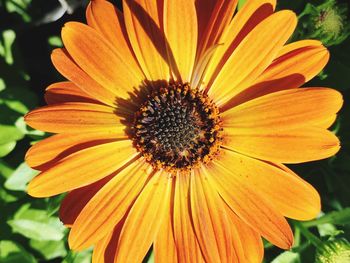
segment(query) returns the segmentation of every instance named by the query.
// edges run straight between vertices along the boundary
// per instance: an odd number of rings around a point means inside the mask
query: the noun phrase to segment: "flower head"
[[[67,23],[62,30],[64,48],[55,50],[52,55],[53,64],[68,81],[54,84],[48,87],[45,96],[48,106],[33,110],[24,118],[31,127],[56,134],[32,146],[25,159],[29,165],[43,172],[29,183],[28,191],[32,196],[45,197],[68,192],[61,206],[60,218],[70,228],[69,243],[72,249],[79,250],[94,245],[93,262],[141,262],[152,244],[157,262],[261,262],[263,257],[262,236],[280,248],[289,249],[293,243],[293,235],[285,217],[302,220],[314,218],[320,212],[320,198],[315,189],[287,168],[284,164],[306,162],[330,157],[339,150],[339,139],[329,130],[342,104],[342,97],[337,91],[323,87],[299,88],[306,82],[319,73],[328,61],[328,51],[319,41],[309,40],[286,44],[296,26],[296,15],[290,11],[274,12],[275,0],[250,0],[235,16],[236,0],[199,1],[177,0],[124,0],[122,13],[106,0],[93,0],[87,8],[87,25],[74,22]]]
[[[328,241],[318,248],[316,256],[316,263],[344,263],[349,262],[350,258],[350,244],[347,240],[342,238],[343,239],[336,239]]]
[[[301,29],[299,35],[303,37],[313,38],[321,40],[326,46],[336,45],[342,43],[350,34],[350,26],[346,23],[348,10],[348,5],[339,3],[335,0],[326,0],[320,4],[316,6],[312,4],[308,3],[302,13],[299,17],[301,21]]]

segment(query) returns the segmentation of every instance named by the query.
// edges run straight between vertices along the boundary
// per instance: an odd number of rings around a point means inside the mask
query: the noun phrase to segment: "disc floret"
[[[208,96],[197,89],[193,89],[187,84],[173,84],[166,87],[162,87],[153,91],[135,114],[133,128],[133,137],[134,143],[139,152],[156,168],[164,168],[168,170],[189,170],[197,166],[201,163],[206,163],[212,159],[218,151],[221,143],[221,125],[218,106],[217,108]]]

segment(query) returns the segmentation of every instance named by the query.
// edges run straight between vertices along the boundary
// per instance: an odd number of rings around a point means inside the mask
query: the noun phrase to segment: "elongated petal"
[[[315,213],[316,213],[318,209],[320,212],[321,208],[321,202],[320,197],[316,189],[310,184],[306,181],[304,180],[300,177],[293,171],[285,165],[283,164],[281,164],[269,162],[269,163],[287,173],[289,174],[287,175],[294,177],[298,180],[299,180],[299,183],[302,183],[306,186],[304,187],[311,189],[308,191],[312,191],[311,188],[312,188],[314,192],[313,196],[312,194],[310,194],[310,198],[312,196],[314,201]],[[312,198],[308,199],[311,200],[311,199]],[[298,219],[301,220],[303,219]]]
[[[318,127],[322,127],[327,129],[331,127],[336,120],[337,118],[337,114],[334,114],[330,116],[319,122],[320,123],[315,123],[315,126]]]
[[[268,17],[255,27],[239,45],[228,59],[210,88],[208,94],[214,99],[218,105],[222,105],[234,96],[250,86],[255,80],[269,65],[276,56],[281,48],[292,34],[296,26],[297,19],[294,13],[290,11],[280,11]]]
[[[185,174],[179,173],[176,177],[174,200],[173,222],[174,234],[175,241],[177,249],[177,253],[179,262],[205,262],[201,252],[200,247],[195,234],[193,227],[192,220],[190,214],[190,194],[189,190],[190,184],[190,179],[189,174]]]
[[[197,0],[195,1],[197,17],[198,31],[198,46],[200,45],[200,41],[201,41],[205,34],[206,29],[209,25],[208,24],[210,23],[210,19],[217,3],[217,0]]]
[[[224,144],[226,148],[260,159],[281,163],[299,163],[318,160],[330,157],[337,153],[340,148],[340,144],[338,138],[331,132],[322,128],[308,128],[304,127],[302,130],[298,129],[281,131],[266,130],[244,131],[240,132],[234,129],[226,128],[225,131],[225,140]]]
[[[114,261],[112,260],[108,260],[108,258],[105,258],[105,252],[108,245],[111,239],[112,239],[113,233],[109,233],[109,234],[100,240],[94,247],[92,255],[92,262],[101,263],[99,262],[107,263],[108,261],[111,263]],[[114,255],[111,256],[114,257]]]
[[[76,85],[81,89],[87,93],[90,97],[100,101],[108,105],[112,106],[116,105],[116,93],[109,90],[98,83],[93,79],[76,64],[69,55],[66,50],[62,49],[56,49],[51,53],[51,58],[52,62],[57,70],[65,77]]]
[[[87,148],[103,143],[119,140],[117,135],[108,131],[103,131],[99,132],[74,133],[62,134],[57,134],[43,140],[33,145],[27,152],[25,158],[27,164],[32,167],[41,170],[46,167],[66,157],[71,154],[81,150]]]
[[[227,213],[230,218],[230,221],[233,226],[234,230],[233,234],[239,241],[236,241],[236,243],[239,242],[241,245],[243,253],[239,255],[239,262],[260,263],[262,262],[264,254],[264,249],[262,239],[260,235],[250,227],[241,220],[231,209],[226,209]]]
[[[58,133],[67,132],[108,131],[120,137],[126,137],[125,131],[125,126],[120,122],[120,118],[115,113],[113,108],[103,105],[88,103],[76,103],[65,103],[52,105],[39,108],[30,112],[25,116],[25,120],[28,125],[34,128],[48,132]]]
[[[147,180],[151,172],[149,165],[143,160],[139,160],[122,171],[107,183],[100,190],[87,204],[75,221],[69,236],[69,243],[71,248],[79,250],[89,247],[111,231],[119,222],[124,216],[129,209],[136,198],[141,191]]]
[[[203,35],[198,43],[197,57],[199,57],[209,48],[217,43],[226,27],[230,23],[236,8],[238,0],[217,0],[215,4],[211,13],[209,19],[206,24],[205,30]],[[205,9],[204,3],[198,3],[198,5],[202,5],[202,8]],[[206,11],[205,10],[200,10],[196,12],[198,17],[198,12]],[[205,28],[198,28],[204,30],[204,29]]]
[[[163,1],[157,0],[152,1],[142,0],[125,0],[123,3],[124,16],[126,27],[131,44],[137,58],[148,80],[154,81],[163,80],[169,80],[170,75],[170,71],[168,59],[166,51],[166,43],[162,27],[163,13]]]
[[[155,263],[160,263],[164,262],[171,263],[179,263],[177,255],[175,242],[174,238],[173,223],[172,219],[173,211],[173,193],[171,193],[171,197],[168,209],[165,213],[165,217],[161,225],[156,238],[153,245],[154,249],[154,253]]]
[[[225,153],[222,157],[221,162],[234,167],[241,166],[244,171],[240,173],[245,182],[258,192],[262,194],[281,214],[287,217],[299,220],[309,220],[315,218],[320,211],[320,198],[318,193],[312,186],[292,172],[284,170],[276,165],[272,164],[229,151],[225,151]]]
[[[233,238],[231,235],[231,228],[229,220],[226,214],[224,203],[216,191],[208,182],[205,173],[201,170],[196,170],[191,176],[191,210],[193,223],[197,238],[202,250],[204,256],[207,262],[239,262],[235,251],[232,246]]]
[[[194,1],[182,0],[164,0],[164,30],[166,38],[169,44],[168,52],[170,57],[174,57],[175,62],[181,78],[182,82],[190,82],[195,60],[197,46],[198,32],[197,16]]]
[[[61,82],[55,83],[47,87],[45,94],[45,101],[49,104],[54,104],[68,102],[82,102],[95,103],[99,103],[99,102],[92,98],[85,92],[75,85],[74,83],[68,81],[66,82]]]
[[[94,246],[92,258],[92,262],[103,263],[114,263],[114,259],[117,248],[119,241],[121,231],[123,226],[125,222],[125,217],[128,215],[126,214],[127,215],[115,226],[114,231],[110,233],[103,238]]]
[[[267,68],[259,78],[255,82],[257,86],[260,82],[271,82],[269,83],[263,85],[280,86],[284,86],[290,88],[296,88],[300,86],[314,77],[324,68],[327,63],[329,59],[329,52],[324,46],[320,45],[318,46],[308,46],[303,48],[299,48],[291,51],[287,53],[282,56],[277,57],[273,63]],[[303,81],[297,78],[297,74],[298,75],[303,77]],[[275,83],[270,81],[275,80]],[[276,80],[281,80],[278,83]],[[263,89],[266,86],[262,86]]]
[[[147,184],[133,205],[122,229],[115,259],[118,262],[142,262],[150,247],[154,241],[163,222],[166,214],[169,210],[170,200],[170,196],[172,185],[172,178],[168,176],[165,172],[156,172]]]
[[[215,186],[217,190],[225,201],[234,212],[246,223],[261,235],[275,245],[281,248],[287,249],[291,247],[293,242],[293,234],[287,222],[280,212],[259,192],[255,190],[255,188],[247,183],[244,177],[250,175],[245,172],[247,167],[238,162],[234,169],[228,169],[227,167],[232,165],[232,162],[228,162],[220,159],[214,162],[208,169],[208,174],[212,174],[208,178],[209,182]],[[221,151],[220,155],[225,155],[225,151]]]
[[[299,50],[306,47],[311,47],[309,48],[315,47],[319,47],[323,45],[321,41],[317,40],[307,39],[306,40],[302,40],[290,43],[289,43],[286,45],[280,50],[276,59],[277,59],[280,57],[282,57],[287,54],[296,50]]]
[[[134,55],[130,44],[128,38],[124,21],[123,13],[121,11],[108,1],[104,0],[92,0],[87,8],[86,15],[88,25],[92,27],[110,41],[113,46],[116,50],[122,51],[123,60],[127,62],[127,63],[139,76],[143,75],[142,71],[138,64]]]
[[[86,16],[87,24],[98,32],[105,37],[105,39],[109,40],[114,47],[123,47],[128,49],[128,45],[123,30],[124,30],[122,20],[123,16],[122,14],[113,4],[106,0],[92,0],[87,7],[86,12]]]
[[[285,130],[296,129],[315,124],[320,123],[337,113],[341,108],[343,101],[342,96],[338,91],[327,88],[303,88],[301,89],[293,89],[277,92],[260,97],[242,104],[227,111],[222,114],[224,128],[227,127],[232,128],[230,131],[237,129],[238,134],[244,131],[255,133],[264,131],[277,132]]]
[[[60,207],[59,214],[60,219],[66,226],[71,227],[74,223],[76,219],[85,206],[92,198],[101,188],[105,184],[113,177],[109,176],[94,183],[81,188],[76,189],[68,193],[63,200]]]
[[[203,82],[207,89],[208,90],[210,86],[221,69],[233,52],[242,41],[247,35],[253,29],[263,20],[272,14],[274,10],[276,4],[276,0],[252,0],[246,2],[242,9],[235,15],[228,26],[224,31],[218,41],[220,45],[216,50],[209,65],[208,66],[204,77]]]
[[[137,156],[137,152],[133,147],[131,141],[127,140],[107,143],[88,148],[74,153],[63,159],[55,165],[40,174],[31,181],[28,187],[28,193],[33,196],[38,197],[46,197],[55,195],[88,185],[101,179],[115,172]]]
[[[230,108],[243,102],[274,92],[282,90],[298,88],[313,78],[322,70],[329,60],[329,53],[326,48],[322,46],[321,42],[315,41],[298,41],[302,43],[297,42],[288,45],[283,48],[280,56],[276,58],[274,62],[255,80],[254,84],[230,100],[224,108]]]
[[[129,98],[129,92],[132,92],[134,88],[138,88],[144,79],[136,67],[124,59],[121,51],[116,49],[95,30],[81,23],[73,22],[68,22],[62,30],[62,40],[67,50],[74,60],[85,72],[106,89],[113,93],[116,97],[125,98]]]

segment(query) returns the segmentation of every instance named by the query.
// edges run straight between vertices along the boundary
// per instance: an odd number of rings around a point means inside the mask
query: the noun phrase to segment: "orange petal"
[[[225,207],[223,202],[216,191],[209,184],[204,171],[206,171],[197,169],[191,176],[191,211],[193,222],[193,224],[197,238],[204,256],[207,262],[239,262],[234,249],[232,246],[233,238],[231,235],[231,228],[230,223],[225,211]]]
[[[250,227],[241,220],[229,207],[226,211],[230,219],[231,224],[234,229],[233,235],[236,237],[235,241],[240,243],[242,248],[243,254],[240,254],[239,261],[237,262],[261,263],[263,261],[264,253],[264,249],[262,239],[260,235]]]
[[[99,103],[99,102],[90,97],[90,96],[74,84],[74,83],[68,81],[66,82],[60,82],[52,84],[46,88],[45,97],[45,101],[49,104],[54,104],[68,102],[82,102],[95,103]]]
[[[276,165],[265,162],[226,150],[220,162],[228,164],[233,167],[239,166],[244,167],[244,173],[241,174],[244,181],[258,192],[262,194],[281,214],[287,217],[299,220],[309,220],[315,218],[320,211],[320,198],[318,193],[312,186],[292,172],[284,170]]]
[[[81,188],[76,189],[68,193],[63,200],[60,207],[59,214],[60,219],[66,226],[71,227],[80,213],[86,205],[91,199],[101,188],[105,184],[113,177],[109,176],[98,181],[94,183]]]
[[[123,59],[126,60],[139,75],[142,75],[141,70],[138,65],[133,54],[128,38],[125,27],[123,14],[114,5],[109,2],[105,0],[92,0],[87,8],[86,15],[88,25],[92,27],[102,34],[105,38],[109,40],[115,49],[123,52]]]
[[[329,59],[329,53],[327,49],[320,44],[319,46],[312,46],[300,47],[285,54],[276,58],[274,61],[263,73],[255,82],[257,85],[262,82],[269,82],[273,80],[282,79],[285,81],[270,83],[271,85],[275,85],[282,86],[290,88],[296,88],[307,82],[317,75],[325,66]],[[303,82],[299,81],[297,77],[291,78],[291,75],[302,75],[303,79]],[[290,78],[287,79],[288,75]]]
[[[286,166],[282,164],[272,163],[268,163],[280,169],[284,172],[288,174],[289,177],[294,177],[294,179],[298,181],[298,184],[306,190],[303,190],[309,194],[303,198],[305,198],[303,206],[300,201],[297,205],[302,206],[297,208],[299,211],[299,216],[294,213],[292,214],[291,210],[287,211],[288,208],[284,209],[281,208],[282,213],[287,217],[292,218],[299,220],[310,220],[316,217],[321,210],[321,202],[320,197],[316,189],[310,184],[304,180]],[[295,209],[296,207],[291,208]]]
[[[243,102],[274,92],[282,90],[298,88],[299,87],[313,78],[322,70],[329,60],[329,53],[325,47],[318,41],[319,45],[315,45],[317,41],[313,41],[314,46],[307,46],[301,47],[302,43],[306,44],[310,44],[309,41],[299,41],[298,45],[291,45],[296,47],[296,49],[291,50],[283,55],[278,57],[258,78],[253,85],[236,96],[225,105],[224,108],[230,108]],[[285,49],[290,49],[288,44]]]
[[[145,74],[148,80],[156,81],[160,80],[164,80],[168,81],[170,77],[170,73],[169,64],[167,56],[164,35],[162,27],[163,5],[163,1],[157,0],[150,1],[144,0],[125,0],[123,3],[123,8],[125,23],[128,34],[131,44],[139,63]]]
[[[169,207],[165,214],[165,217],[161,225],[156,238],[153,245],[155,262],[158,263],[166,262],[169,263],[179,263],[176,250],[176,246],[174,236],[173,225],[172,221],[173,207],[173,198],[171,198]],[[173,196],[173,192],[172,194],[171,196]]]
[[[189,188],[190,175],[183,173],[179,173],[176,177],[174,200],[173,223],[174,235],[177,251],[179,262],[205,262],[198,242],[193,228],[189,203],[190,203]]]
[[[106,106],[97,104],[72,102],[73,103],[65,103],[52,105],[39,108],[28,113],[25,117],[25,122],[30,126],[36,129],[54,133],[71,132],[77,132],[108,131],[122,138],[126,137],[125,131],[125,126],[120,122],[120,118],[116,115],[113,108]]]
[[[39,170],[45,170],[50,165],[66,157],[71,154],[89,147],[95,146],[99,144],[118,140],[118,135],[114,134],[109,131],[102,131],[98,132],[87,132],[79,133],[57,134],[43,140],[34,144],[27,152],[25,157],[26,163],[30,166]]]
[[[124,22],[124,18],[122,12],[112,4],[105,0],[92,0],[87,8],[86,15],[88,25],[95,29],[100,33],[108,40],[109,40],[115,49],[122,52],[123,60],[127,62],[132,68],[140,77],[143,74],[135,58],[127,36],[126,30]]]
[[[217,190],[221,196],[232,210],[247,224],[261,235],[275,245],[284,249],[288,249],[292,246],[293,240],[293,234],[287,222],[280,212],[260,193],[251,185],[244,178],[250,174],[246,173],[248,167],[239,162],[244,159],[237,154],[235,159],[230,158],[230,163],[226,161],[228,157],[222,157],[228,153],[223,150],[219,153],[221,158],[215,161],[208,169],[208,180]],[[232,162],[237,162],[237,165],[232,166]],[[228,167],[235,167],[235,169],[228,169]]]
[[[329,116],[323,120],[318,123],[315,123],[315,126],[324,128],[328,129],[329,128],[333,125],[337,118],[337,114],[332,114],[334,115]]]
[[[170,202],[170,195],[172,187],[172,178],[165,172],[158,171],[153,176],[142,191],[132,207],[121,232],[118,246],[115,258],[115,262],[142,262],[143,259],[154,241],[163,222],[166,214],[169,210]]]
[[[92,262],[96,262],[97,263],[101,262],[102,263],[106,263],[108,262],[113,263],[113,260],[109,259],[105,257],[105,252],[108,245],[113,236],[113,232],[111,233],[110,233],[99,241],[98,241],[94,247],[92,255]],[[114,255],[111,256],[114,257]]]
[[[90,97],[100,101],[108,105],[112,106],[116,106],[116,94],[102,86],[94,80],[76,64],[64,49],[55,49],[51,55],[52,62],[57,70],[65,77],[79,87],[83,91],[87,93]]]
[[[198,43],[197,57],[199,57],[209,48],[214,45],[218,43],[218,39],[221,37],[222,33],[226,28],[230,22],[232,18],[236,8],[238,0],[217,0],[213,8],[210,13],[210,17],[208,17],[208,21],[206,21],[206,28],[198,28],[204,31],[203,35]],[[202,1],[198,1],[197,8],[198,6],[197,14],[200,12],[205,12],[205,10],[201,10],[202,8],[205,9],[208,7],[202,6],[206,3],[199,3]],[[200,22],[198,19],[198,23]]]
[[[113,232],[109,233],[109,234],[99,241],[97,243],[94,248],[92,258],[92,262],[103,263],[114,263],[114,259],[119,240],[121,230],[125,222],[125,218],[123,218],[115,227]]]
[[[327,88],[303,88],[301,89],[292,89],[273,93],[249,101],[233,108],[227,111],[222,114],[223,124],[224,128],[230,128],[230,132],[237,131],[237,133],[241,133],[245,132],[249,133],[265,132],[269,131],[270,133],[279,132],[285,130],[297,129],[314,124],[321,123],[339,111],[343,102],[342,96],[338,91]]]
[[[197,17],[198,31],[198,45],[200,45],[200,43],[206,32],[205,32],[207,27],[209,27],[210,19],[217,3],[219,1],[215,0],[197,0],[195,1]]]
[[[208,94],[215,100],[218,105],[222,105],[228,101],[237,94],[251,85],[254,81],[269,65],[276,56],[282,47],[294,31],[297,21],[296,15],[290,11],[286,10],[275,13],[264,20],[251,31],[235,50],[222,68],[220,72],[210,88]]]
[[[108,234],[119,222],[124,216],[131,206],[136,197],[138,196],[145,184],[151,172],[150,166],[142,159],[135,162],[118,174],[101,188],[99,192],[89,201],[74,223],[69,236],[69,244],[72,249],[79,250],[87,248]]]
[[[321,41],[317,40],[307,39],[306,40],[294,41],[296,42],[289,43],[282,48],[279,52],[277,58],[280,57],[281,57],[289,53],[302,48],[308,47],[312,48],[313,47],[319,47],[323,45]]]
[[[273,13],[276,4],[276,0],[251,0],[246,3],[241,10],[239,10],[223,33],[218,42],[220,45],[215,52],[213,56],[210,64],[208,65],[206,73],[203,80],[204,85],[206,85],[208,90],[212,82],[220,71],[223,66],[227,60],[233,52],[242,41],[248,34],[253,29],[262,21]]]
[[[190,82],[195,60],[197,45],[198,30],[196,9],[195,6],[195,1],[181,0],[164,0],[164,30],[166,38],[169,43],[168,53],[170,57],[174,57],[174,61],[179,72],[182,82]],[[178,71],[173,69],[174,72]]]
[[[123,140],[99,145],[82,150],[72,154],[58,162],[58,163],[34,178],[30,183],[28,187],[28,193],[33,196],[38,197],[46,197],[55,195],[88,185],[101,179],[115,172],[129,162],[131,162],[137,155],[137,151],[133,148],[131,140]]]
[[[65,24],[64,28],[62,30],[62,40],[67,50],[74,60],[85,72],[106,89],[113,93],[116,97],[125,98],[129,98],[129,92],[132,92],[134,88],[138,88],[144,79],[138,68],[126,61],[121,53],[122,51],[116,49],[95,30],[88,26],[81,23],[74,22],[70,22]]]
[[[266,160],[278,163],[299,163],[318,160],[330,157],[337,153],[339,151],[340,147],[338,138],[331,132],[322,128],[308,128],[304,127],[302,130],[296,129],[291,130],[277,131],[272,128],[269,130],[258,129],[249,131],[245,130],[241,132],[236,129],[225,128],[225,134],[224,145],[227,148],[258,159]]]

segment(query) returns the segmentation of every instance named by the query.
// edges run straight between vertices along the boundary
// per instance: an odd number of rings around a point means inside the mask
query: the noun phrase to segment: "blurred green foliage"
[[[84,11],[87,1],[71,0],[46,1],[42,0],[0,0],[0,182],[0,263],[71,262],[79,263],[91,261],[91,250],[75,253],[69,251],[67,243],[67,230],[58,219],[57,213],[62,196],[48,199],[33,199],[26,194],[26,185],[37,173],[23,162],[25,153],[29,146],[48,135],[27,127],[23,120],[23,115],[31,109],[44,104],[43,93],[46,86],[61,79],[52,66],[49,59],[51,50],[62,45],[59,35],[60,29],[66,21],[73,20],[84,21]],[[350,181],[350,109],[348,102],[350,95],[350,32],[349,11],[346,0],[309,1],[305,0],[279,0],[277,9],[292,9],[299,15],[300,21],[292,40],[308,38],[320,39],[330,48],[331,59],[327,67],[319,76],[310,82],[308,86],[329,86],[342,92],[345,100],[345,104],[333,129],[342,140],[342,150],[331,159],[290,167],[318,189],[322,197],[323,213],[319,218],[308,222],[291,222],[295,230],[295,245],[291,251],[284,252],[266,242],[265,262],[280,263],[313,263],[317,257],[318,262],[350,262],[348,240],[350,240],[350,197],[349,193]],[[335,255],[345,261],[334,261]],[[239,0],[240,8],[246,0]],[[151,263],[153,259],[151,252],[148,259]],[[120,1],[113,2],[120,6]]]

